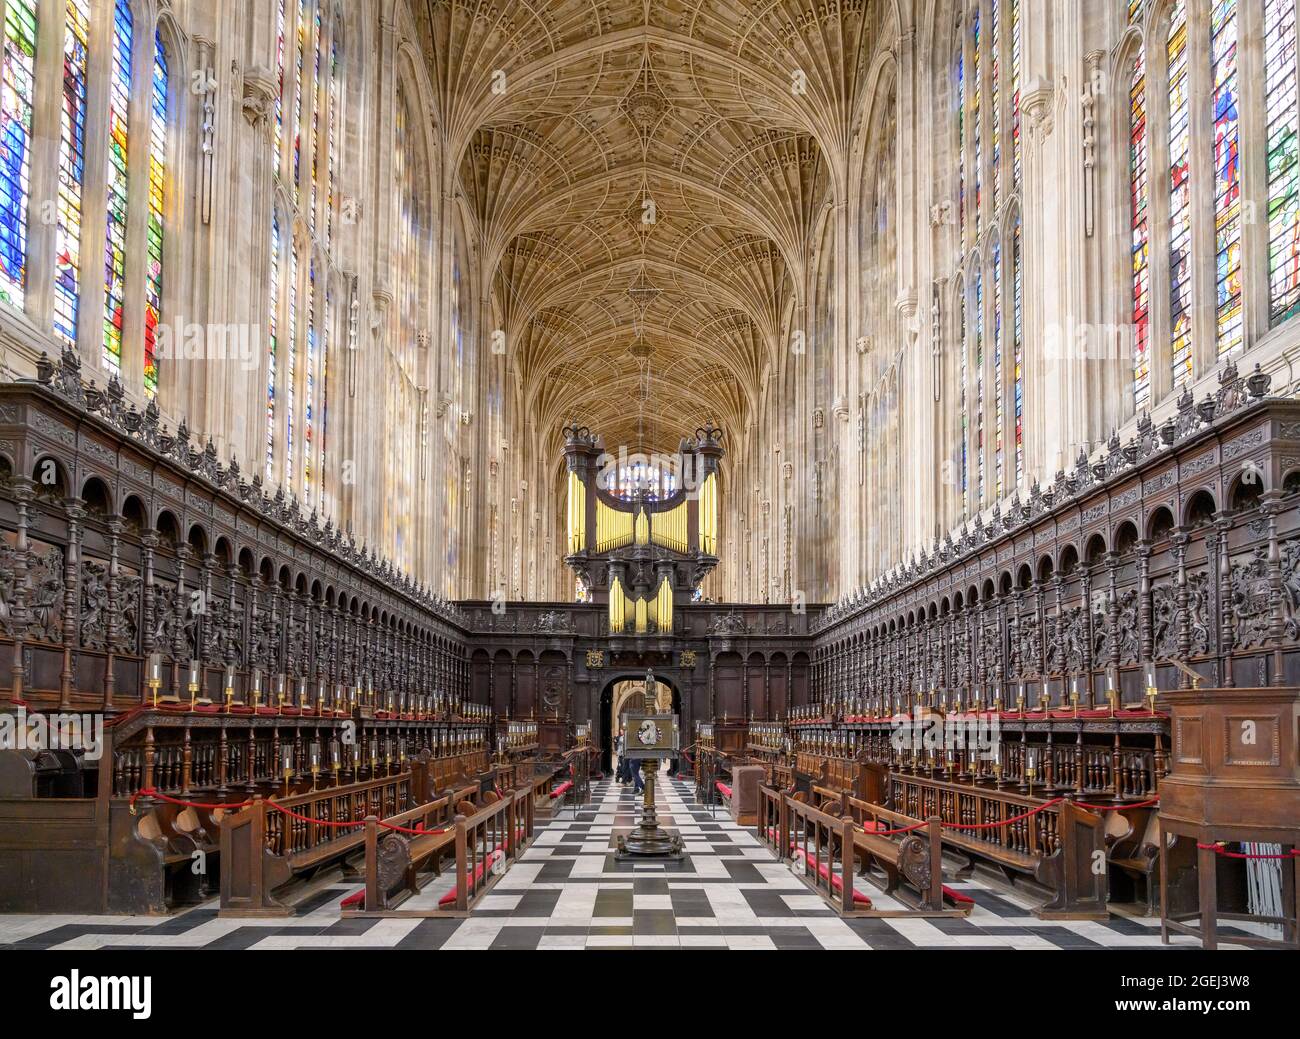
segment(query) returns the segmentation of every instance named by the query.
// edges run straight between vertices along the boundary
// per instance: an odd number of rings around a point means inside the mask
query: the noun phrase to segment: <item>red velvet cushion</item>
[[[872,903],[865,893],[855,887],[853,891],[853,900],[855,904],[870,908]],[[830,872],[828,865],[824,862],[814,862],[819,875],[823,880],[827,879]],[[834,890],[838,892],[842,891],[843,885],[841,878],[833,874],[829,879]],[[805,862],[809,862],[809,856],[801,849],[797,849],[795,854],[803,858]]]
[[[487,859],[481,862],[476,866],[469,886],[472,890],[477,888],[483,880],[485,868],[490,868],[495,861],[500,851],[494,849]],[[442,897],[439,902],[440,907],[452,904],[456,901],[457,891],[454,887]]]
[[[723,796],[728,798],[732,797],[732,788],[728,786],[720,781],[715,784],[717,789]]]
[[[365,894],[364,889],[344,899],[340,903],[340,908],[346,908],[358,905],[363,905]]]
[[[944,897],[958,904],[975,904],[974,899],[960,892],[954,890],[946,886],[942,886],[942,890]]]

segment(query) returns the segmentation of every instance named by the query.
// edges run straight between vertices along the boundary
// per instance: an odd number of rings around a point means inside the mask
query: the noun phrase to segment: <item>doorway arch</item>
[[[646,673],[642,670],[612,673],[606,680],[599,695],[599,736],[602,749],[602,769],[606,775],[612,774],[616,710],[621,711],[631,697],[619,694],[615,703],[620,684],[629,683],[642,684]],[[682,710],[682,696],[677,681],[656,672],[655,677],[657,686],[667,688],[671,695],[671,712],[677,716],[681,725],[685,725]]]

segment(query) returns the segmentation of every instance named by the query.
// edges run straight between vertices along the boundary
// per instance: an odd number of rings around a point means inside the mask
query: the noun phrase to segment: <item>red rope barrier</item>
[[[1223,845],[1216,843],[1207,844],[1197,842],[1197,848],[1203,850],[1211,850],[1221,856],[1234,859],[1257,860],[1284,860],[1300,858],[1300,850],[1294,850],[1278,854],[1254,854],[1239,852],[1230,852]]]
[[[1069,798],[1059,797],[1048,801],[1037,807],[1002,821],[982,824],[957,824],[942,822],[941,827],[955,830],[976,831],[1004,828],[1012,824],[1026,819],[1066,802]],[[1096,811],[1117,811],[1125,809],[1153,807],[1159,803],[1159,798],[1140,803],[1116,805],[1093,805],[1080,802],[1075,802],[1079,807]],[[864,831],[881,836],[890,836],[909,833],[929,825],[927,821],[906,828],[886,831]]]
[[[129,804],[133,812],[137,801],[141,797],[154,798],[179,807],[209,810],[228,809],[233,810],[253,806],[253,800],[234,803],[200,803],[173,798],[152,788],[143,788],[131,796]],[[314,818],[300,814],[270,799],[264,801],[264,805],[294,819],[311,824],[340,829],[363,827],[366,821],[336,821]],[[375,820],[381,828],[414,836],[440,835],[450,831],[445,829],[427,830],[422,827],[415,829],[402,827],[379,820]]]

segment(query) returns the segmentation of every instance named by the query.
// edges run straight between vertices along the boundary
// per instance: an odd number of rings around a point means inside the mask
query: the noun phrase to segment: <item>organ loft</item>
[[[1127,948],[1156,963],[1165,948],[1300,947],[1300,67],[1295,0],[940,0],[459,3],[448,0],[0,0],[0,947],[551,948]]]

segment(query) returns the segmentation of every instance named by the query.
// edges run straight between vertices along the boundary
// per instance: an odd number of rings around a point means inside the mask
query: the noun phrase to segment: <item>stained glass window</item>
[[[979,235],[983,227],[983,214],[982,210],[984,175],[983,134],[982,120],[983,92],[980,13],[977,7],[972,16],[972,81],[970,114],[972,141],[973,199],[975,235]]]
[[[1016,478],[1018,485],[1025,477],[1024,439],[1024,392],[1025,388],[1023,322],[1023,277],[1022,226],[1021,217],[1017,214],[1013,235],[1013,275],[1014,279],[1013,324],[1014,403],[1016,468]]]
[[[1239,157],[1238,64],[1237,54],[1239,17],[1237,0],[1215,0],[1211,15],[1211,47],[1214,90],[1215,191],[1217,336],[1218,355],[1222,357],[1241,346],[1243,341],[1242,283],[1241,277],[1242,247],[1241,176]]]
[[[311,152],[311,181],[310,204],[308,212],[309,227],[312,235],[316,235],[321,172],[320,131],[321,114],[325,106],[327,98],[327,84],[321,75],[323,51],[325,43],[323,31],[321,6],[319,2],[315,5],[314,31],[315,37],[313,82],[315,86],[315,102],[313,106],[310,144]]]
[[[133,21],[129,0],[115,0],[109,99],[108,193],[105,268],[105,310],[104,363],[110,370],[120,371],[123,346],[124,309],[125,303],[126,239],[129,178],[128,173],[129,112],[132,75]]]
[[[308,24],[306,13],[306,0],[298,0],[297,19],[296,67],[294,101],[292,112],[292,133],[293,149],[292,166],[295,204],[301,200],[302,178],[302,118],[304,83],[305,57],[307,48]]]
[[[80,252],[84,172],[88,58],[90,25],[88,0],[66,0],[58,198],[56,231],[54,299],[54,332],[69,346],[76,347],[79,321],[80,287]]]
[[[314,406],[316,386],[317,338],[315,315],[316,289],[316,264],[313,258],[309,265],[307,303],[304,313],[306,325],[306,340],[303,437],[303,501],[310,506],[312,500],[314,468]]]
[[[991,38],[990,65],[990,121],[991,125],[990,156],[992,175],[992,204],[996,213],[1001,201],[1001,162],[1002,154],[1001,131],[1001,14],[1001,0],[993,0],[990,6],[990,34]]]
[[[1135,405],[1138,412],[1149,409],[1151,402],[1150,335],[1150,274],[1149,142],[1147,132],[1146,81],[1144,59],[1140,51],[1136,58],[1129,91],[1130,114],[1130,132],[1131,258],[1134,332],[1133,367]]]
[[[325,293],[324,314],[320,337],[319,366],[319,409],[316,423],[317,427],[319,470],[319,496],[323,508],[325,504],[325,469],[327,457],[327,435],[329,368],[329,357],[334,331],[334,310],[333,291],[328,286]]]
[[[337,204],[337,146],[342,100],[342,40],[343,26],[341,12],[336,12],[332,27],[329,90],[328,153],[327,170],[325,242],[327,246],[332,243],[335,212]]]
[[[0,70],[0,300],[19,311],[25,306],[27,239],[37,23],[35,4],[29,0],[10,0],[5,5],[3,66]]]
[[[1300,107],[1297,102],[1297,51],[1296,6],[1294,0],[1265,0],[1265,27],[1263,36],[1265,52],[1267,141],[1267,162],[1269,189],[1269,256],[1271,313],[1274,320],[1282,320],[1300,311]]]
[[[268,354],[267,414],[266,435],[266,480],[270,481],[273,474],[275,442],[275,425],[279,290],[281,271],[281,233],[278,213],[273,213],[270,260]]]
[[[145,343],[144,384],[146,393],[152,397],[158,391],[158,367],[156,353],[156,332],[162,311],[163,270],[168,149],[168,107],[169,73],[166,53],[161,36],[156,34],[154,42],[154,56],[152,81],[146,257],[145,306]]]
[[[1167,44],[1168,57],[1170,130],[1169,135],[1170,277],[1171,350],[1173,385],[1178,388],[1192,378],[1192,351],[1191,304],[1192,286],[1190,156],[1190,113],[1186,0],[1177,0],[1172,9]]]
[[[286,8],[287,0],[279,0],[277,12],[277,34],[276,57],[279,86],[275,104],[274,123],[275,129],[274,140],[275,146],[274,165],[276,177],[281,174],[283,162],[285,79],[286,67],[285,61],[286,39]]]
[[[966,289],[962,284],[958,296],[959,318],[959,352],[960,361],[959,384],[961,427],[960,434],[960,479],[964,514],[970,515],[970,459],[969,368],[967,355],[968,317],[968,303]]]
[[[966,117],[967,93],[968,86],[965,72],[964,36],[959,25],[957,36],[956,59],[956,87],[955,91],[956,103],[958,196],[959,214],[959,228],[964,242],[967,222],[967,185],[964,159],[965,155],[967,122]]]
[[[1012,93],[1011,103],[1013,170],[1013,182],[1016,188],[1020,186],[1022,173],[1021,106],[1022,76],[1022,41],[1021,0],[1011,0],[1011,17],[1012,25],[1011,58]]]
[[[993,369],[994,426],[993,431],[994,485],[996,499],[1001,499],[1004,493],[1004,414],[1002,329],[1003,323],[1003,264],[1001,244],[995,241],[992,248],[993,299],[992,303]]]
[[[986,443],[985,410],[986,406],[985,391],[985,352],[984,283],[983,272],[977,267],[974,276],[974,317],[973,364],[975,376],[974,450],[976,455],[976,500],[978,507],[983,508],[986,502],[986,478],[985,465]]]
[[[294,420],[296,396],[295,385],[297,375],[298,307],[299,245],[295,238],[290,247],[290,260],[288,276],[288,313],[285,364],[284,398],[285,402],[285,485],[291,489],[295,481],[294,450]]]

